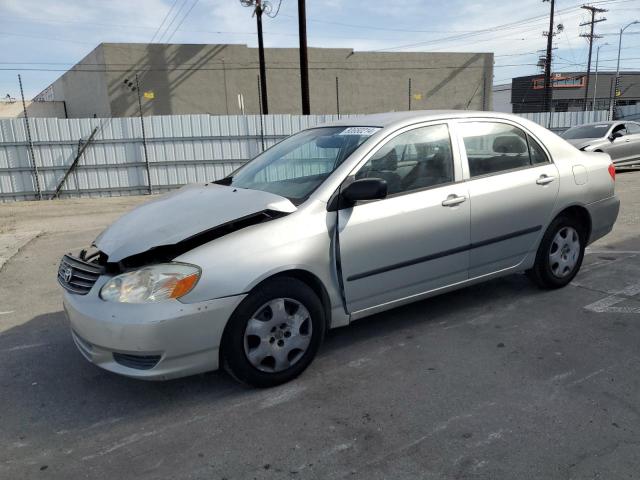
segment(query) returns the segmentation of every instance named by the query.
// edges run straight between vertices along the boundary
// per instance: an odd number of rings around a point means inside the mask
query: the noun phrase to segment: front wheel
[[[296,377],[304,371],[314,358],[324,335],[325,325],[324,310],[318,297],[310,287],[296,279],[282,276],[259,286],[241,303],[232,316],[223,336],[221,348],[223,365],[232,376],[243,383],[258,387],[269,387],[284,383]]]
[[[586,243],[585,227],[575,218],[568,216],[559,216],[551,223],[544,235],[537,252],[535,263],[532,269],[527,272],[528,276],[541,288],[552,289],[564,287],[571,282],[578,272],[583,260]]]

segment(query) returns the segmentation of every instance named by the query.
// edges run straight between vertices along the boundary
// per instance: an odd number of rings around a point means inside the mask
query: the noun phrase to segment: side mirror
[[[615,131],[617,132],[613,132],[609,137],[610,141],[614,141],[615,139],[623,137],[623,133],[619,131]]]
[[[357,201],[381,199],[385,198],[387,195],[387,183],[385,180],[378,178],[365,178],[357,180],[345,187],[341,194],[342,198],[348,206],[353,206]]]

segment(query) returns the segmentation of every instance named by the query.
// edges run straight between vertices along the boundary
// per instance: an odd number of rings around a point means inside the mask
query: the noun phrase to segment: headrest
[[[383,171],[387,170],[390,171],[395,171],[397,168],[397,157],[395,149],[391,149],[389,152],[382,157],[372,159],[372,169],[376,171]]]
[[[493,152],[503,153],[520,154],[527,152],[527,148],[526,144],[523,139],[517,136],[513,135],[497,136],[493,142]]]
[[[345,137],[334,135],[328,136],[321,136],[316,139],[315,143],[318,148],[341,148],[344,144]]]

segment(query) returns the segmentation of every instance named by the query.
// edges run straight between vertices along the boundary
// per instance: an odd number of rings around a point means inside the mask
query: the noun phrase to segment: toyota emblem
[[[65,282],[69,283],[71,280],[73,275],[73,271],[72,268],[68,267],[65,267],[63,271],[63,277],[65,281]]]

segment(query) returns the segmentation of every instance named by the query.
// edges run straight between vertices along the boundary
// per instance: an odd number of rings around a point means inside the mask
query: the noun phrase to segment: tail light
[[[614,165],[615,164],[611,163],[608,168],[608,171],[613,181],[615,181],[616,174],[616,170]]]

